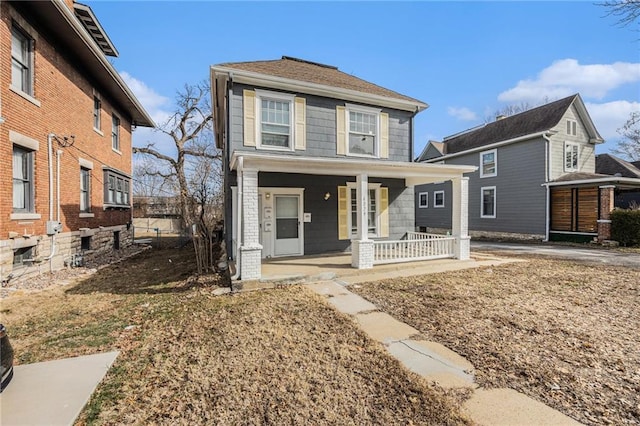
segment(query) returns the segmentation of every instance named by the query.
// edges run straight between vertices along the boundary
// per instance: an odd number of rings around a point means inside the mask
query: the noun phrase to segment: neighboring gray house
[[[276,257],[351,251],[353,267],[368,268],[377,263],[436,257],[468,258],[468,237],[466,231],[466,179],[462,174],[472,171],[474,167],[418,164],[413,162],[413,117],[428,106],[424,103],[341,72],[335,67],[284,56],[279,60],[219,64],[210,68],[216,144],[224,152],[225,196],[225,238],[229,257],[235,261],[237,269],[236,278],[255,279],[261,277],[261,259]],[[414,239],[414,185],[438,181],[453,181],[458,202],[452,212],[454,233],[446,253],[412,251],[401,256],[399,240]],[[385,254],[380,250],[383,241],[388,243]]]
[[[610,154],[601,154],[596,157],[596,173],[604,175],[629,178],[640,179],[640,161],[632,162],[628,162]],[[635,205],[640,206],[640,187],[634,185],[625,187],[619,185],[614,192],[615,196],[614,207],[619,208],[626,209],[631,207],[635,202]]]
[[[419,162],[477,166],[478,170],[470,175],[469,192],[469,228],[471,236],[546,240],[553,239],[608,239],[609,212],[613,207],[613,188],[632,186],[640,182],[629,178],[596,174],[595,146],[603,141],[592,121],[580,96],[577,94],[509,117],[499,117],[494,121],[444,139],[442,144],[429,142],[417,160]],[[444,183],[416,186],[416,225],[420,231],[445,232],[450,229],[451,190],[450,183]]]

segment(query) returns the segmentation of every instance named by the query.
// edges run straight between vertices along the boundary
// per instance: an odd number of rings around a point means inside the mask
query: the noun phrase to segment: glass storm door
[[[275,195],[275,238],[274,251],[276,256],[291,255],[301,255],[300,238],[299,195]]]

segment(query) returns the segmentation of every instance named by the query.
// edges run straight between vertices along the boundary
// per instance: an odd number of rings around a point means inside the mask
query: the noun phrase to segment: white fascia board
[[[544,135],[551,135],[557,133],[557,131],[549,130],[539,132],[503,141],[466,150],[451,154],[446,155],[432,159],[426,160],[423,162],[430,163],[445,160],[456,157],[472,153],[489,150],[506,145],[519,142],[530,139],[541,137]]]
[[[640,179],[636,178],[631,178],[619,177],[611,176],[613,177],[596,178],[571,181],[554,182],[550,182],[542,184],[542,186],[547,186],[551,187],[556,186],[565,186],[576,185],[593,184],[608,183],[612,184],[616,183],[621,184],[627,184],[640,187]]]
[[[124,81],[106,58],[104,54],[92,37],[87,34],[85,29],[74,14],[64,2],[63,0],[52,0],[52,2],[78,36],[90,50],[117,84],[120,90],[126,95],[129,100],[138,111],[152,125],[144,127],[155,127],[155,123],[136,97],[131,91]],[[141,122],[136,124],[144,126]]]
[[[377,161],[354,159],[303,157],[288,155],[280,155],[258,154],[236,150],[231,157],[230,168],[234,171],[238,166],[238,160],[242,158],[243,169],[265,172],[297,173],[319,175],[356,176],[360,174],[366,174],[372,177],[405,179],[409,186],[425,183],[430,183],[462,177],[466,173],[470,173],[478,169],[474,166],[433,164],[387,161]]]
[[[355,90],[347,89],[275,76],[232,68],[212,66],[212,70],[216,72],[229,74],[233,82],[239,83],[284,90],[340,99],[380,106],[417,113],[428,108],[428,104],[421,102],[416,102],[360,92]]]

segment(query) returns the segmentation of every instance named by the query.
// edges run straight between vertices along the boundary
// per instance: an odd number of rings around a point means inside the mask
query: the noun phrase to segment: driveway
[[[536,244],[523,244],[494,242],[472,241],[471,246],[472,251],[495,251],[506,252],[510,254],[529,254],[538,255],[596,263],[601,263],[611,265],[623,266],[640,269],[640,254],[636,253],[626,253],[614,250],[601,249],[579,248],[568,246]]]

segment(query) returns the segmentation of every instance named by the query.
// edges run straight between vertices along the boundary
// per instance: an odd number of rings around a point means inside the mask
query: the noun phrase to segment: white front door
[[[274,256],[298,255],[302,255],[301,238],[301,227],[302,223],[300,211],[300,195],[276,195],[274,197],[275,210],[274,243]]]

